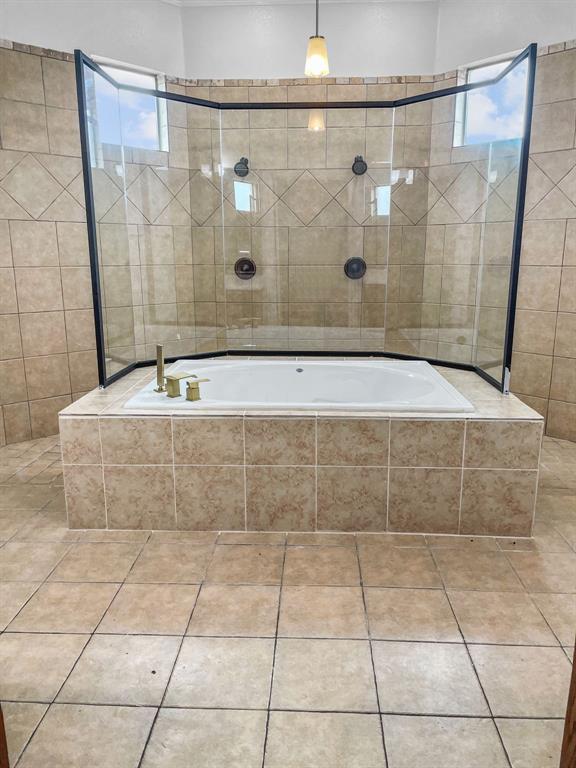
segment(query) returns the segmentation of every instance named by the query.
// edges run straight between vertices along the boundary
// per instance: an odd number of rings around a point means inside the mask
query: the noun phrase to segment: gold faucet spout
[[[156,381],[157,385],[155,389],[156,392],[162,392],[166,391],[164,370],[164,366],[163,345],[159,344],[156,347]]]

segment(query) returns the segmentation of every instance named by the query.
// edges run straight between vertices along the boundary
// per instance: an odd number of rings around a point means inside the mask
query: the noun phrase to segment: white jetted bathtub
[[[177,409],[199,411],[206,409],[341,410],[421,412],[470,412],[475,408],[426,361],[348,360],[315,361],[253,360],[224,358],[219,360],[180,360],[167,368],[167,373],[189,372],[199,379],[210,380],[200,384],[201,399],[194,402],[186,400],[186,382],[181,380],[182,395],[176,398],[168,398],[166,393],[155,393],[155,379],[125,403],[125,409],[170,410]]]

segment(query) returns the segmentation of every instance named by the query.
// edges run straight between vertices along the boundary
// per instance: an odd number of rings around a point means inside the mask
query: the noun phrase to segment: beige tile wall
[[[519,288],[511,388],[526,402],[547,417],[547,434],[576,441],[576,48],[571,44],[560,44],[538,59],[523,248]]]
[[[273,112],[222,113],[223,150],[219,154],[218,118],[196,108],[175,105],[169,116],[173,158],[128,157],[139,185],[159,182],[167,194],[166,213],[148,211],[149,189],[132,190],[131,202],[137,202],[133,220],[108,218],[99,233],[110,249],[107,331],[119,357],[151,352],[155,341],[164,341],[172,354],[248,344],[269,348],[381,348],[385,322],[389,341],[399,351],[468,359],[471,306],[460,294],[472,292],[477,274],[464,255],[475,241],[478,222],[466,222],[463,212],[447,221],[445,203],[466,206],[466,194],[450,199],[450,163],[461,162],[459,173],[471,173],[472,158],[448,158],[442,151],[448,136],[451,104],[443,111],[438,102],[433,110],[417,104],[398,114],[394,151],[396,162],[415,170],[416,185],[403,197],[401,183],[395,191],[391,226],[373,226],[367,219],[367,184],[386,183],[376,162],[386,161],[392,133],[387,113],[334,112],[328,115],[328,131],[320,135],[307,132],[304,115],[287,115]],[[11,442],[56,431],[56,411],[95,382],[95,362],[80,169],[72,63],[63,55],[17,45],[21,50],[1,49],[0,168],[0,366],[4,440]],[[572,271],[576,270],[576,198],[570,178],[575,174],[576,50],[563,44],[542,51],[540,56],[512,388],[549,418],[548,433],[576,440],[576,312]],[[389,99],[454,83],[455,72],[444,76],[310,81],[171,81],[169,88],[216,100]],[[250,158],[262,206],[257,215],[238,214],[230,204],[232,167],[242,153]],[[351,255],[363,255],[370,267],[363,287],[343,279],[342,264]],[[256,279],[242,284],[230,272],[236,256],[247,249],[259,265]],[[220,227],[220,188],[209,170],[220,160],[224,166],[224,229]],[[366,177],[354,178],[349,165],[356,153],[365,154],[371,166]],[[133,302],[127,306],[116,299],[122,282],[133,287]],[[494,229],[494,246],[502,245],[509,233],[502,227]],[[487,339],[500,321],[494,314],[487,318]],[[386,318],[384,295],[387,282],[390,299]],[[501,276],[493,274],[493,287],[497,291]]]
[[[10,443],[55,433],[58,428],[57,413],[73,399],[96,385],[97,378],[87,246],[74,71],[73,63],[65,57],[53,58],[0,48],[0,403],[2,411],[0,422],[0,441]]]

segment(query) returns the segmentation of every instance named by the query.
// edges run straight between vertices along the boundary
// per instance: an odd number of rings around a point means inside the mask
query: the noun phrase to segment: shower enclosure
[[[156,344],[163,343],[168,360],[222,354],[357,355],[418,359],[473,370],[506,393],[508,387],[528,156],[536,46],[532,44],[491,79],[435,90],[433,83],[418,86],[431,91],[392,101],[225,103],[192,98],[181,85],[178,93],[146,89],[120,82],[80,51],[75,51],[100,384],[104,387],[136,366],[153,364]],[[516,119],[502,117],[492,105],[516,99]]]

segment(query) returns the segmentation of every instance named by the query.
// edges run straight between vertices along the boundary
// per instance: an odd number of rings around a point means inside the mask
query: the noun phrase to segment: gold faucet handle
[[[179,373],[167,374],[165,377],[166,380],[175,380],[179,381],[183,379],[196,378],[197,375],[186,372],[182,372],[184,373]]]
[[[211,381],[208,379],[198,379],[195,377],[187,380],[186,399],[190,401],[197,401],[201,399],[200,392],[200,384]]]

